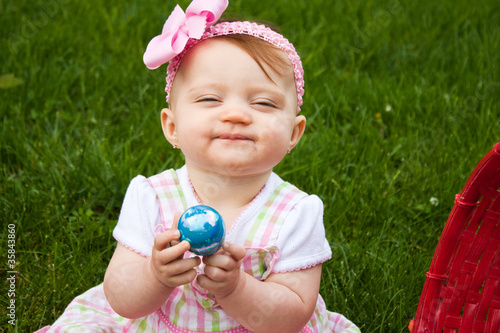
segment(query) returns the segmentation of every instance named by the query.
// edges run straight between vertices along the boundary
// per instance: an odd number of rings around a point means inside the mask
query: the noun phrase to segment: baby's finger
[[[160,251],[166,248],[169,243],[170,242],[174,240],[178,240],[180,236],[180,232],[177,230],[167,230],[167,231],[156,236],[154,240],[154,248],[159,251]]]
[[[177,260],[173,261],[165,265],[165,273],[166,271],[168,276],[174,276],[183,274],[193,269],[201,264],[201,259],[198,257],[192,257],[187,259]]]
[[[183,257],[184,253],[190,249],[190,243],[187,241],[183,241],[175,245],[169,247],[161,251],[159,255],[160,261],[164,264],[170,263],[171,262],[177,259],[181,259]]]
[[[241,260],[246,256],[246,252],[245,248],[240,245],[235,244],[227,242],[226,241],[223,245],[222,249],[232,255],[234,259],[238,261]]]
[[[182,213],[178,212],[177,211],[174,215],[174,217],[172,226],[172,230],[177,230],[178,222]]]
[[[187,284],[191,282],[196,278],[197,274],[196,270],[192,269],[181,274],[170,277],[167,285],[169,285],[172,287],[179,286]]]
[[[182,214],[178,212],[174,214],[174,218],[171,230],[175,230],[178,231],[177,227],[178,225],[178,221],[181,215]],[[174,240],[168,243],[170,244],[168,245],[172,246],[176,245],[180,243],[181,242],[177,239],[178,240]],[[179,232],[179,236],[180,238],[180,234]]]

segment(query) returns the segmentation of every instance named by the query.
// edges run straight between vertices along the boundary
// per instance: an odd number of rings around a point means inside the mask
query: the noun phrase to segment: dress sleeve
[[[316,195],[310,195],[300,200],[290,212],[287,217],[283,225],[277,240],[277,244],[281,251],[280,259],[276,263],[273,269],[274,273],[286,272],[309,268],[328,260],[331,258],[332,254],[329,244],[325,236],[325,230],[323,222],[323,203]]]
[[[113,237],[121,244],[131,250],[138,253],[143,256],[147,257],[151,256],[155,236],[154,234],[155,226],[161,222],[161,218],[158,207],[158,203],[156,199],[156,193],[144,176],[137,176],[130,183],[126,193],[117,224],[113,232]]]

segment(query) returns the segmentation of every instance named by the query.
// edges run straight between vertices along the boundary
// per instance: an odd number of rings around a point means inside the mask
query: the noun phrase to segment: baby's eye
[[[277,106],[277,104],[270,100],[264,99],[262,100],[256,100],[254,103],[254,104],[265,107],[276,108]]]
[[[222,101],[217,96],[213,96],[209,95],[211,96],[202,96],[196,99],[195,102],[198,103],[214,103]]]

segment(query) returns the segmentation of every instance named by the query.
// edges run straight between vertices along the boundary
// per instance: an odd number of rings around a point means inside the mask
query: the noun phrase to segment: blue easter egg
[[[218,251],[222,246],[225,236],[225,224],[220,214],[211,207],[203,205],[199,205],[188,208],[181,216],[177,227],[181,234],[180,241],[187,240],[191,245],[190,251],[198,255],[207,256],[211,255]]]

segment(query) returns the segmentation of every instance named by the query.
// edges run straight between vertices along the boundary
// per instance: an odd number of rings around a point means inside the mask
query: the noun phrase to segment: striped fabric
[[[149,322],[147,317],[134,320],[127,319],[120,316],[114,312],[107,301],[101,284],[89,290],[72,301],[65,310],[64,314],[51,326],[45,327],[34,333],[51,333],[84,332],[88,333],[107,332],[135,332],[133,333],[146,332],[151,333],[160,332],[157,325],[153,325]]]
[[[183,211],[188,208],[184,196],[182,192],[176,172],[172,168],[149,178],[148,181],[155,190],[159,204],[160,212],[163,220],[163,224],[166,225],[171,226],[173,222],[173,213]]]
[[[259,214],[253,225],[251,230],[246,239],[244,245],[246,247],[256,247],[261,248],[275,243],[280,230],[280,228],[286,217],[293,207],[298,201],[307,195],[288,183],[284,182],[277,187]]]
[[[272,195],[263,207],[246,238],[244,245],[247,249],[247,255],[242,262],[242,266],[245,271],[260,280],[264,280],[271,272],[271,268],[279,258],[279,250],[275,245],[280,228],[286,217],[296,203],[307,195],[290,184],[285,182],[276,188]],[[209,294],[197,285],[195,281],[190,284],[174,290],[166,303],[157,313],[167,326],[173,326],[187,330],[196,331],[202,328],[207,332],[247,332],[244,328],[224,311]],[[168,170],[148,179],[156,193],[161,207],[160,209],[164,225],[170,226],[174,212],[186,210],[186,206],[181,187],[174,170]]]

